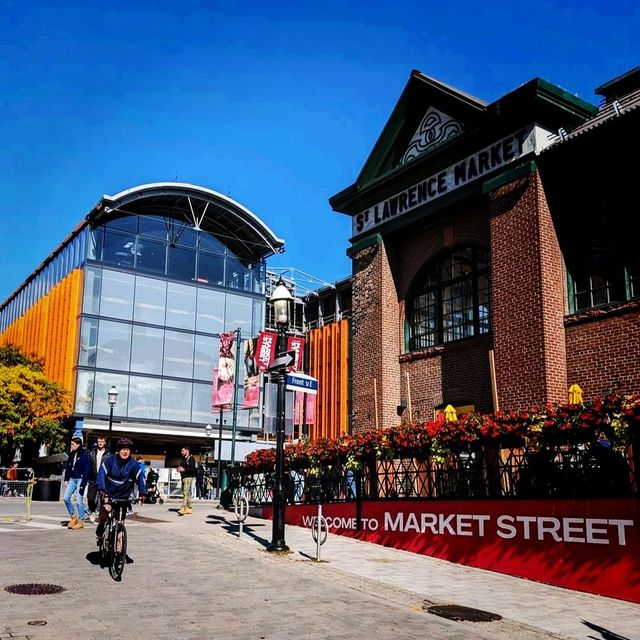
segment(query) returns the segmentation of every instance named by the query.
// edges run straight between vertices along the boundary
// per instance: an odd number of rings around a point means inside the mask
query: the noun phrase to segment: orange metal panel
[[[82,271],[74,270],[45,296],[39,300],[21,317],[16,320],[0,337],[0,344],[13,344],[20,348],[27,355],[34,355],[45,360],[45,374],[52,380],[61,384],[69,391],[73,390],[73,370],[78,339],[78,316],[80,308],[82,281]]]

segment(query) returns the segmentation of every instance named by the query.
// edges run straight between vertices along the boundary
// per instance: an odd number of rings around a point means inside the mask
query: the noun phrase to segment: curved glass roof
[[[238,257],[246,260],[266,257],[284,251],[284,241],[276,236],[256,215],[236,201],[215,191],[195,185],[184,183],[162,182],[140,185],[111,196],[105,194],[98,204],[87,214],[87,220],[92,224],[99,224],[119,213],[125,214],[163,216],[182,220],[195,228],[215,235]]]

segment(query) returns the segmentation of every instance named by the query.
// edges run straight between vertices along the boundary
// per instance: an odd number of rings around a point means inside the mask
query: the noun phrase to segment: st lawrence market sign
[[[434,200],[512,163],[522,157],[532,152],[538,153],[552,142],[552,136],[549,131],[537,126],[532,126],[504,138],[432,175],[387,199],[354,216],[353,221],[353,235],[357,236]]]

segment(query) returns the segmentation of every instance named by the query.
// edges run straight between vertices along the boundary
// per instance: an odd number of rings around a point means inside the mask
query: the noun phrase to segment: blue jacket
[[[68,481],[71,479],[81,479],[80,492],[83,493],[86,486],[90,468],[90,463],[89,456],[84,448],[79,448],[74,452],[70,453],[65,466],[64,480]]]
[[[127,500],[130,496],[134,486],[137,483],[140,496],[147,494],[144,475],[139,464],[133,457],[129,457],[127,460],[123,461],[118,454],[114,454],[103,460],[98,473],[97,480],[97,486],[100,491],[104,491],[109,497],[115,500]]]

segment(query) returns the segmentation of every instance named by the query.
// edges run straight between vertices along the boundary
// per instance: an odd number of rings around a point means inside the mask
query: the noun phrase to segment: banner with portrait
[[[236,331],[230,331],[219,335],[220,344],[219,361],[218,369],[214,369],[213,394],[212,409],[229,408],[234,404],[235,382],[235,347]]]

